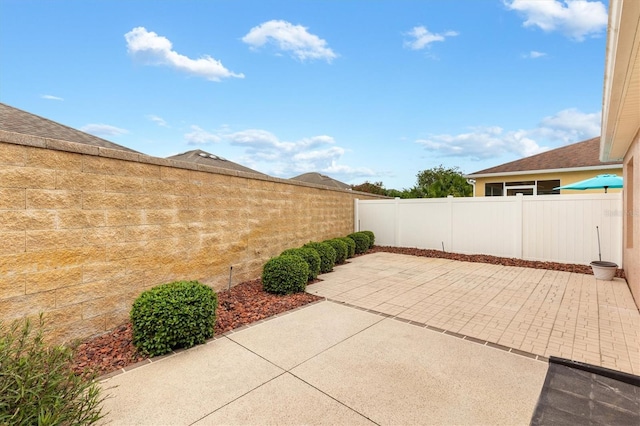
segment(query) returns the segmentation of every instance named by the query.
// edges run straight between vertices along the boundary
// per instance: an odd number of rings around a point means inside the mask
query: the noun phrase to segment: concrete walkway
[[[522,355],[543,359],[552,355],[640,375],[640,316],[625,280],[600,281],[591,275],[447,260],[386,253],[375,253],[352,259],[332,272],[321,276],[322,281],[307,287],[308,292],[374,312],[382,313],[439,331]]]
[[[107,379],[102,385],[113,396],[105,402],[105,410],[111,412],[105,420],[111,424],[198,425],[241,424],[322,424],[341,425],[375,424],[392,425],[425,424],[529,424],[545,378],[547,364],[538,360],[482,345],[375,313],[360,310],[330,301],[322,301],[212,340],[206,344],[160,359]],[[332,277],[341,275],[340,270],[356,271],[364,257],[337,269]]]

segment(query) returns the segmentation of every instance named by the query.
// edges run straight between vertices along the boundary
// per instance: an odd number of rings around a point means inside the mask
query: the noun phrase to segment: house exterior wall
[[[489,183],[508,182],[542,180],[560,180],[560,185],[566,185],[588,179],[600,174],[615,174],[622,175],[623,169],[622,164],[619,169],[607,169],[583,171],[561,172],[542,174],[502,175],[497,175],[489,177],[476,178],[475,193],[475,197],[485,197],[485,184]],[[571,194],[600,193],[604,190],[587,190],[583,191],[567,190],[561,190],[561,194]],[[613,193],[620,192],[620,189],[609,189],[608,192]]]
[[[141,154],[113,150],[4,132],[0,132],[0,300],[0,320],[5,321],[44,312],[54,340],[61,341],[94,335],[111,329],[127,320],[132,302],[144,290],[156,285],[176,280],[198,280],[218,290],[228,287],[230,269],[233,265],[232,284],[259,277],[264,263],[285,249],[354,232],[354,198],[370,199],[379,197],[350,191],[325,189],[318,186],[145,156]]]
[[[623,194],[623,250],[624,268],[626,277],[637,307],[640,309],[640,132],[638,132],[635,137],[633,142],[626,154],[624,160],[624,176],[625,188]]]

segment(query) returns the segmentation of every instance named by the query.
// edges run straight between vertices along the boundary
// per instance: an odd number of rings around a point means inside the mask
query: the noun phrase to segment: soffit
[[[603,104],[603,132],[601,144],[601,160],[606,161],[621,160],[626,153],[640,128],[640,1],[635,0],[619,1],[616,6],[620,7],[619,22],[614,17],[609,24],[608,36],[611,42],[607,52],[607,66]]]

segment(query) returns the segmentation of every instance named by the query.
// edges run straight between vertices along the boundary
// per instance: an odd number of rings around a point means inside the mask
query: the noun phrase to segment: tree
[[[358,185],[352,185],[352,190],[375,194],[395,198],[409,199],[414,198],[424,198],[425,196],[422,188],[415,186],[409,189],[405,188],[401,190],[393,189],[386,189],[381,181],[372,183],[367,181]]]
[[[424,198],[441,198],[450,195],[457,197],[465,197],[473,195],[473,187],[466,181],[458,167],[446,168],[441,165],[436,167],[422,171],[417,174],[417,185],[415,189],[419,193],[423,194]]]
[[[352,185],[352,190],[380,195],[385,195],[386,197],[388,191],[385,189],[382,182],[378,182],[370,183],[368,180],[363,183],[358,185]]]

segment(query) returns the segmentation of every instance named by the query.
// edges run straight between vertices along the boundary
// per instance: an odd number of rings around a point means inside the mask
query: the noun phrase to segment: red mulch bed
[[[218,307],[216,313],[217,318],[214,330],[216,336],[228,331],[313,302],[322,298],[306,293],[300,293],[289,295],[273,295],[263,291],[261,280],[257,279],[239,284],[230,289],[218,293]],[[131,324],[127,323],[108,333],[85,341],[76,348],[74,362],[74,370],[78,372],[88,369],[95,371],[101,375],[109,373],[146,359],[142,354],[138,353],[132,342],[132,331]],[[426,257],[443,258],[460,261],[484,263],[591,274],[591,267],[583,265],[533,261],[484,255],[468,255],[421,249],[375,246],[367,253],[386,252]],[[615,275],[624,279],[624,272],[619,269]]]
[[[406,248],[382,246],[374,246],[367,253],[380,252],[385,252],[425,257],[436,258],[442,258],[461,261],[493,264],[507,266],[513,266],[560,271],[580,273],[583,274],[593,274],[591,267],[587,265],[572,264],[568,264],[553,262],[533,261],[514,258],[508,258],[486,255],[469,255],[445,252],[444,251],[412,248]],[[618,269],[616,273],[616,277],[625,278],[623,269]]]
[[[218,293],[218,307],[216,311],[216,322],[213,335],[219,335],[228,331],[313,302],[323,298],[307,293],[300,293],[288,295],[274,295],[263,291],[261,280],[257,279],[239,284],[230,289]],[[138,352],[132,342],[132,324],[127,323],[108,333],[88,340],[80,344],[75,350],[74,363],[74,371],[79,372],[88,369],[96,372],[101,376],[148,358]]]

